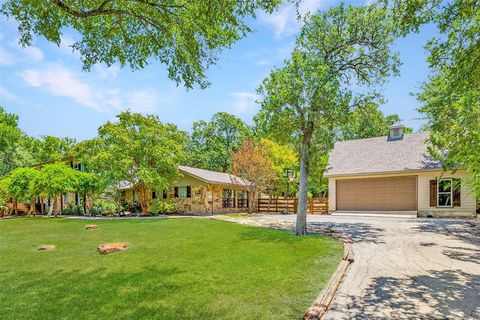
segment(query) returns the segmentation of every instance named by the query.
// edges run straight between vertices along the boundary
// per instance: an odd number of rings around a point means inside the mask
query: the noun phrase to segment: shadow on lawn
[[[363,296],[355,299],[349,305],[348,312],[349,318],[362,319],[383,318],[408,319],[480,319],[480,275],[469,274],[459,270],[445,270],[443,271],[430,271],[428,275],[415,276],[404,278],[383,277],[375,278]],[[427,304],[429,308],[419,308],[420,304]]]
[[[2,285],[2,307],[0,311],[0,318],[5,319],[14,317],[20,319],[92,319],[96,318],[107,319],[129,319],[152,318],[180,319],[198,319],[198,313],[193,313],[188,301],[184,303],[168,303],[169,299],[177,293],[186,290],[184,286],[193,286],[191,283],[175,281],[175,277],[183,272],[173,268],[163,268],[145,267],[145,269],[133,272],[110,271],[104,268],[86,272],[80,270],[51,273],[47,271],[43,274],[37,272],[33,273],[16,273],[10,272],[8,276],[2,275],[2,279],[6,280]],[[214,315],[203,314],[211,319]],[[187,311],[178,309],[183,307],[187,307]],[[200,311],[201,306],[197,306]]]

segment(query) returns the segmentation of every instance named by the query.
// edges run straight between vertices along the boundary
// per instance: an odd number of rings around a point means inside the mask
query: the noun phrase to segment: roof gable
[[[433,159],[428,152],[426,140],[428,139],[428,132],[420,132],[411,134],[405,134],[402,140],[393,140],[389,141],[387,136],[381,137],[343,141],[337,142],[329,157],[329,162],[325,176],[348,175],[375,173],[392,172],[413,171],[437,169],[441,167],[441,162]]]
[[[202,169],[185,166],[179,166],[180,172],[186,174],[203,181],[209,183],[215,184],[232,185],[246,185],[243,179],[231,174],[227,173],[213,171]]]

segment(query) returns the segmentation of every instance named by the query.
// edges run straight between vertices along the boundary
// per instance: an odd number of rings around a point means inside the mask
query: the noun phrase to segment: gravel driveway
[[[317,224],[334,228],[348,234],[354,242],[355,261],[349,270],[327,315],[328,319],[373,319],[378,318],[413,319],[480,319],[480,230],[471,226],[468,220],[440,219],[417,219],[354,217],[308,216],[309,224]],[[256,219],[294,221],[295,216],[263,216]]]

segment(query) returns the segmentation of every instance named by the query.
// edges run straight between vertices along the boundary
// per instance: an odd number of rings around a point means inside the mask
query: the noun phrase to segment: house
[[[201,169],[185,166],[179,166],[180,177],[171,183],[168,189],[161,194],[152,191],[148,192],[149,197],[148,202],[154,199],[172,200],[176,204],[179,211],[190,213],[213,213],[236,212],[245,211],[248,207],[248,202],[249,194],[245,184],[242,179],[231,174]],[[130,203],[134,201],[138,201],[138,193],[131,184],[124,184],[119,187],[121,194],[121,198],[124,203]]]
[[[443,172],[441,168],[441,162],[432,159],[429,155],[427,145],[428,132],[421,132],[409,134],[404,133],[404,126],[391,126],[388,136],[337,142],[330,156],[326,174],[328,182],[330,212],[334,214],[351,213],[365,213],[408,214],[423,217],[429,216],[438,217],[468,217],[474,215],[476,208],[476,199],[465,182],[466,174],[465,170],[457,170],[453,172]]]

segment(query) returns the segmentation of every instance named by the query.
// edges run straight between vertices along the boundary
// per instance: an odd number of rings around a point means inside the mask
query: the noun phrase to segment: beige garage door
[[[406,176],[404,177],[374,178],[339,180],[336,181],[336,200],[337,210],[362,211],[413,211],[417,210],[417,189],[416,176]]]

